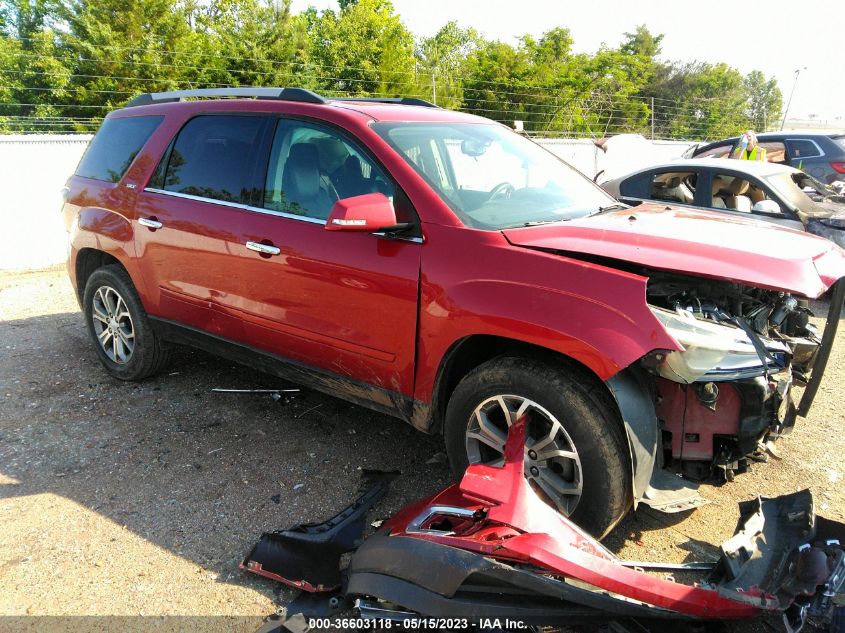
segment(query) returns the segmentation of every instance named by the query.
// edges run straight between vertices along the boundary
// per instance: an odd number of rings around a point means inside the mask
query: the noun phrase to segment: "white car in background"
[[[681,159],[640,169],[619,178],[599,183],[612,195],[624,203],[636,205],[644,201],[664,201],[668,204],[708,209],[736,217],[753,218],[783,225],[830,239],[845,248],[845,196],[798,169],[775,163],[709,158],[699,159]]]

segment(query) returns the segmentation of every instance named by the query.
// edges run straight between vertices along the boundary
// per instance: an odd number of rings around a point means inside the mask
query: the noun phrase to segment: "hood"
[[[809,218],[818,220],[826,224],[840,228],[845,228],[845,196],[830,196],[822,200],[817,200],[806,210],[802,209],[800,213]]]
[[[555,252],[574,257],[585,255],[629,262],[652,268],[726,280],[813,297],[819,296],[838,279],[845,276],[845,251],[825,239],[769,223],[730,217],[718,213],[644,203],[636,208],[619,210],[559,223],[503,230],[503,234],[509,242],[517,246]]]

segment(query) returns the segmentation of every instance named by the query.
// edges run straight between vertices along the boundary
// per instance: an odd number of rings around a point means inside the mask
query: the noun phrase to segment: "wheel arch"
[[[613,412],[627,439],[635,505],[645,494],[654,471],[658,467],[659,431],[652,394],[642,370],[629,366],[605,382],[590,368],[576,359],[555,350],[511,338],[489,335],[471,335],[458,340],[447,350],[438,369],[430,412],[429,432],[443,433],[446,408],[451,396],[461,379],[478,366],[494,358],[505,355],[520,355],[556,364],[592,383],[603,391],[604,399]]]
[[[111,254],[95,248],[86,247],[79,250],[76,256],[74,271],[77,298],[81,306],[87,282],[93,272],[102,267],[110,265],[117,265],[121,267],[131,279],[132,277],[126,267],[118,258]]]
[[[598,384],[606,385],[594,371],[576,359],[555,350],[512,338],[495,335],[476,334],[466,336],[454,342],[443,355],[437,371],[432,398],[428,428],[430,432],[442,433],[447,403],[461,379],[478,366],[499,356],[508,355],[521,355],[532,358],[541,359],[564,365],[569,369]],[[613,395],[608,388],[608,395]]]

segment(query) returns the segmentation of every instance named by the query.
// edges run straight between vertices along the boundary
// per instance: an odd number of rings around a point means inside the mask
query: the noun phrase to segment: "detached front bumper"
[[[325,592],[326,601],[356,601],[362,617],[413,623],[421,618],[457,619],[453,626],[464,627],[499,618],[525,625],[555,626],[612,621],[622,618],[650,621],[745,620],[766,614],[781,614],[787,631],[796,632],[810,619],[816,625],[830,624],[839,614],[836,604],[845,586],[845,551],[840,544],[845,536],[845,525],[817,518],[808,490],[774,499],[758,499],[740,504],[740,520],[735,536],[723,545],[719,560],[680,565],[623,561],[546,504],[533,491],[523,475],[525,423],[520,420],[510,428],[503,467],[471,465],[460,482],[429,498],[409,505],[390,519],[352,554],[341,591]],[[289,570],[276,570],[285,583],[295,578],[306,591],[319,592],[318,578],[295,562]],[[696,572],[700,577],[691,585],[649,573],[649,569],[661,572]],[[330,554],[347,547],[349,534],[337,535],[338,542],[325,543]],[[311,526],[315,531],[334,530],[332,521]],[[313,554],[308,544],[291,541],[290,546]],[[360,500],[338,515],[358,511]],[[327,612],[310,604],[308,615]],[[292,560],[304,558],[295,551]]]

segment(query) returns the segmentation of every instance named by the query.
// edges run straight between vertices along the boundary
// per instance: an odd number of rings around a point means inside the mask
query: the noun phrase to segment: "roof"
[[[766,132],[757,134],[758,139],[763,139],[783,137],[785,138],[796,137],[815,137],[822,136],[831,137],[845,135],[845,131],[841,130],[817,130],[807,129],[805,130],[784,130],[773,132]]]
[[[718,158],[698,158],[686,159],[680,158],[670,162],[652,165],[640,169],[632,173],[641,173],[654,170],[665,169],[673,169],[682,170],[686,168],[695,168],[722,169],[743,172],[759,177],[764,177],[782,173],[794,173],[800,171],[792,167],[783,164],[760,161],[753,161]]]
[[[793,138],[832,137],[836,137],[845,135],[845,131],[841,130],[780,130],[782,131],[762,132],[756,134],[757,138],[762,141]],[[701,143],[697,146],[696,151],[701,151],[709,147],[719,145],[728,142],[735,142],[740,136],[734,136],[705,143]]]
[[[376,121],[445,122],[482,123],[490,124],[495,122],[486,118],[442,108],[413,105],[376,103],[350,100],[346,101],[331,100],[324,105],[337,107],[361,113]]]
[[[493,123],[488,119],[440,108],[435,104],[419,98],[395,97],[366,97],[338,98],[324,97],[307,89],[297,88],[243,87],[197,89],[141,94],[130,101],[125,107],[120,109],[121,116],[144,110],[154,109],[158,112],[175,109],[187,109],[257,111],[285,111],[315,108],[319,110],[327,107],[341,109],[353,115],[362,115],[373,121]]]

